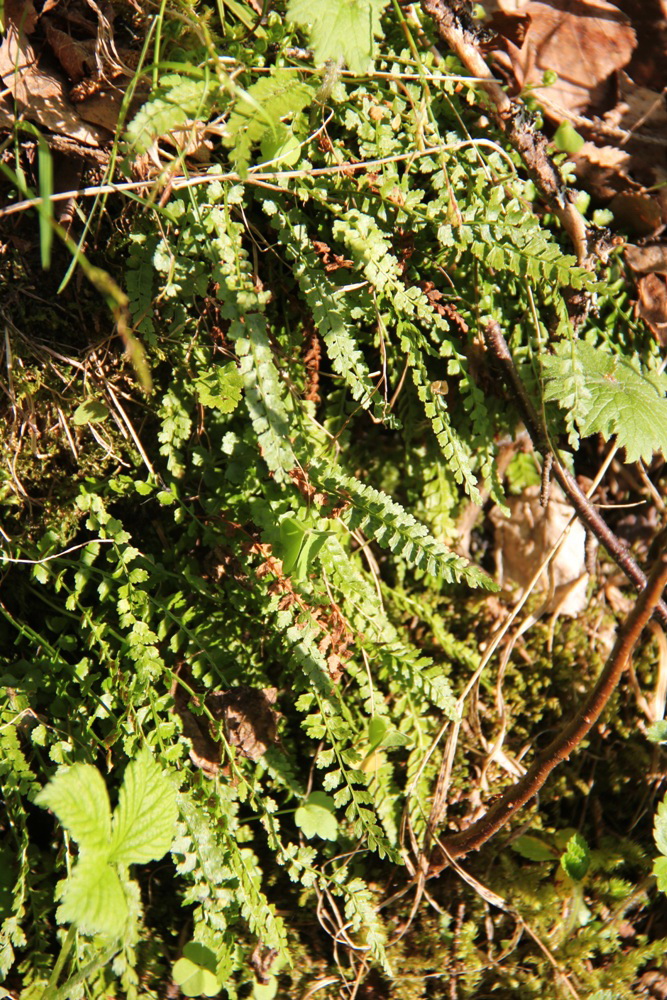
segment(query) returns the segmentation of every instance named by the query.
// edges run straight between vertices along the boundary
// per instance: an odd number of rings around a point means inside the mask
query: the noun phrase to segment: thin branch
[[[560,462],[554,454],[552,472],[584,524],[605,548],[611,557],[624,572],[638,591],[646,587],[647,580],[646,576],[637,564],[626,547],[608,526],[596,509],[580,488],[576,480]],[[534,445],[543,455],[554,453],[547,435],[516,369],[508,346],[498,324],[492,321],[484,330],[485,343],[501,370]],[[660,600],[655,607],[655,617],[667,629],[667,604]]]
[[[526,168],[542,196],[559,220],[570,237],[580,264],[585,265],[588,258],[588,247],[585,222],[574,203],[574,194],[564,183],[558,168],[548,153],[546,137],[535,129],[524,106],[510,99],[494,77],[480,53],[472,20],[467,18],[463,4],[458,0],[421,0],[422,9],[432,18],[439,35],[470,73],[478,79],[492,102],[492,112],[499,126],[515,150],[519,153]]]
[[[480,847],[506,824],[518,810],[535,796],[556,766],[570,755],[585,738],[602,713],[627,666],[633,648],[650,619],[667,584],[667,549],[663,549],[653,567],[646,586],[619,632],[615,643],[596,684],[572,720],[537,758],[524,777],[507,790],[485,815],[466,830],[444,839],[445,860],[440,856],[432,865],[430,874],[437,874],[449,864],[447,857],[456,859]]]

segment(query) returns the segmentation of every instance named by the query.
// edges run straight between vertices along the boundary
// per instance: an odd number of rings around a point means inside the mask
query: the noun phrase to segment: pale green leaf
[[[224,413],[231,413],[237,406],[241,398],[243,387],[243,379],[234,362],[230,362],[226,365],[208,370],[194,380],[195,389],[200,403],[205,406],[214,408]]]
[[[380,18],[383,10],[387,4],[386,0],[301,0],[290,0],[287,9],[287,18],[310,29],[310,39],[315,61],[319,66],[330,60],[337,62],[342,59],[352,72],[361,73],[368,71],[374,52],[374,37],[381,35]]]
[[[136,153],[145,152],[156,139],[178,128],[182,129],[193,119],[204,117],[211,91],[210,84],[205,80],[193,79],[176,74],[168,74],[162,77],[159,88],[150,100],[142,106],[128,126],[127,131],[128,141]]]
[[[316,89],[302,81],[293,71],[283,68],[275,71],[272,75],[263,77],[246,90],[241,92],[227,126],[227,144],[232,147],[231,158],[236,167],[243,172],[249,163],[251,148],[262,141],[267,135],[274,135],[276,145],[284,141],[284,130],[280,122],[285,116],[295,114],[311,104],[315,97]]]
[[[327,840],[336,840],[338,833],[338,824],[335,814],[335,804],[333,799],[324,792],[315,791],[310,794],[304,804],[295,811],[295,823],[307,838],[311,839],[316,835]]]
[[[172,972],[173,981],[180,989],[183,994],[190,997],[203,996],[213,997],[220,992],[221,986],[217,979],[216,970],[217,963],[215,954],[203,944],[196,942],[190,942],[184,946],[182,957],[175,963]]]
[[[581,834],[575,832],[569,840],[565,851],[561,857],[560,862],[562,868],[569,877],[576,881],[581,881],[587,873],[590,865],[590,852],[587,842]]]
[[[667,401],[664,396],[665,379],[643,371],[634,360],[617,356],[583,342],[575,343],[563,342],[557,346],[555,354],[541,359],[545,376],[544,397],[546,401],[556,401],[561,408],[572,411],[581,436],[599,433],[608,441],[614,435],[619,447],[625,448],[627,463],[642,458],[649,463],[655,450],[667,455]]]
[[[650,742],[657,743],[667,743],[667,720],[658,720],[647,728],[645,735]]]
[[[102,934],[114,937],[121,934],[127,920],[129,911],[127,898],[116,869],[97,857],[80,858],[71,876],[65,883],[62,893],[62,902],[57,912],[57,917],[60,923],[74,923],[79,930],[87,934]]]
[[[106,420],[109,415],[109,411],[105,404],[98,400],[89,400],[79,405],[74,412],[72,419],[73,423],[77,426],[82,426],[93,423],[97,423]]]
[[[557,855],[554,849],[545,842],[537,837],[530,835],[523,835],[512,842],[511,847],[515,851],[521,856],[532,861],[552,861],[556,860]]]
[[[36,804],[52,810],[57,816],[59,821],[77,842],[82,856],[89,853],[106,860],[108,854],[111,823],[111,812],[108,794],[104,780],[98,769],[89,764],[77,763],[67,770],[57,774],[35,798]]]
[[[657,880],[657,885],[660,890],[667,893],[667,857],[662,856],[654,860],[652,872]]]
[[[175,788],[153,759],[148,748],[143,748],[135,760],[128,764],[120,791],[118,805],[113,815],[110,860],[123,865],[159,860],[169,849],[173,841],[178,813]]]
[[[654,838],[656,845],[661,853],[667,856],[667,796],[658,806],[654,820]]]

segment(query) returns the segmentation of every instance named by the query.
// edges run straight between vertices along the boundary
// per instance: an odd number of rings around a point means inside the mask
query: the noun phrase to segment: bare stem
[[[632,610],[619,632],[615,643],[596,684],[570,723],[566,725],[545,750],[541,752],[525,775],[502,795],[490,808],[485,815],[466,830],[446,838],[442,841],[445,859],[436,855],[431,867],[431,874],[436,874],[448,865],[447,857],[456,859],[481,846],[504,826],[520,808],[536,795],[556,766],[568,757],[585,738],[603,711],[629,661],[632,650],[653,613],[667,584],[667,549],[663,549],[652,569],[645,588],[638,597]]]

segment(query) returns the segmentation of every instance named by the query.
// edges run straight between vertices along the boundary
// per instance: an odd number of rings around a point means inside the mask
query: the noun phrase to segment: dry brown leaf
[[[39,17],[32,1],[33,0],[5,0],[4,7],[4,18],[7,23],[12,22],[19,27],[25,34],[30,35],[35,30]]]
[[[573,511],[557,484],[552,483],[549,502],[546,511],[540,504],[540,486],[532,486],[525,489],[520,496],[508,498],[509,520],[497,506],[492,510],[490,516],[495,528],[496,540],[496,558],[500,583],[506,577],[525,590],[570,519]],[[549,608],[567,616],[575,617],[587,606],[586,593],[589,576],[586,567],[586,533],[582,524],[575,520],[568,535],[537,584],[537,589],[549,590]]]
[[[667,132],[667,105],[664,94],[637,84],[625,72],[620,72],[618,77],[619,83],[619,103],[603,116],[605,122],[629,131],[637,131],[641,134],[648,133],[664,136]]]
[[[77,40],[67,33],[55,27],[49,18],[42,18],[46,31],[46,38],[64,71],[72,82],[76,83],[96,71],[95,42],[92,38],[81,42]]]
[[[75,106],[78,114],[84,121],[100,126],[111,132],[115,131],[124,94],[119,88],[109,85],[108,87],[98,91],[90,97],[83,101],[77,102]]]
[[[14,23],[9,23],[6,35],[0,47],[0,75],[11,94],[28,119],[56,133],[64,135],[90,146],[98,147],[107,141],[109,137],[107,132],[84,123],[67,96],[65,81],[55,72],[43,70],[38,64],[35,50],[24,34],[20,32]]]
[[[658,244],[640,247],[631,245],[627,245],[624,252],[625,259],[632,270],[638,274],[660,273],[667,275],[667,244]]]
[[[550,117],[567,118],[566,112],[582,112],[599,98],[609,77],[629,62],[636,44],[635,33],[625,16],[607,0],[531,0],[525,3],[499,4],[505,11],[494,19],[494,27],[503,35],[503,16],[507,21],[528,15],[529,23],[520,47],[511,42],[506,46],[519,87],[537,86],[536,95],[548,97]],[[539,87],[543,74],[549,70],[557,72],[559,79],[552,87]]]
[[[636,309],[637,313],[651,329],[659,343],[663,346],[667,345],[667,283],[665,278],[657,274],[651,273],[641,278],[638,283],[639,300]]]
[[[610,203],[609,208],[613,212],[616,224],[640,236],[647,236],[655,232],[662,224],[662,215],[660,202],[650,195],[639,191],[627,191],[616,195]]]
[[[277,728],[279,714],[274,708],[277,697],[277,688],[254,688],[246,686],[238,686],[226,691],[209,692],[204,698],[195,697],[195,705],[203,704],[215,720],[222,721],[226,739],[244,757],[256,761],[265,753],[269,746],[278,743]],[[210,775],[218,774],[221,762],[221,747],[213,732],[208,716],[195,714],[190,707],[192,699],[186,690],[177,681],[172,691],[174,699],[174,710],[181,718],[184,734],[191,742],[190,756],[194,764]],[[188,670],[184,668],[179,673],[191,682]]]

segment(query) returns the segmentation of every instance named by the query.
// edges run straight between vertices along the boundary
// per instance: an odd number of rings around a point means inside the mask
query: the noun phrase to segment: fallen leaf
[[[557,484],[552,483],[547,509],[542,507],[540,501],[541,486],[529,486],[519,496],[506,499],[511,517],[506,517],[498,507],[492,510],[490,516],[495,528],[496,554],[499,582],[506,578],[526,589],[571,517],[572,509]],[[586,533],[582,523],[575,521],[549,566],[538,579],[537,588],[549,592],[548,609],[573,618],[587,606],[586,594],[589,576],[586,567]]]
[[[177,681],[172,690],[175,711],[181,719],[184,734],[191,743],[190,757],[195,765],[211,776],[217,774],[221,764],[221,745],[214,735],[209,716],[194,713],[190,707],[192,700],[197,706],[203,704],[213,718],[223,723],[226,740],[244,757],[256,761],[265,753],[269,746],[278,743],[277,728],[279,713],[273,708],[277,697],[277,688],[254,688],[247,686],[238,686],[225,691],[209,692],[203,699],[198,696],[194,699]],[[179,674],[191,684],[191,677],[185,668]]]
[[[619,98],[617,105],[603,116],[605,122],[631,132],[648,133],[663,137],[667,131],[667,105],[665,101],[665,94],[637,84],[624,72],[618,72]]]
[[[45,24],[47,41],[68,77],[74,84],[96,71],[95,51],[96,45],[94,38],[81,41],[77,40],[67,33],[55,27],[49,18],[42,18],[42,23]]]
[[[663,346],[667,346],[667,283],[664,277],[651,273],[641,278],[638,283],[638,290],[639,298],[636,308],[637,313],[651,329],[659,343]]]
[[[607,145],[599,146],[588,140],[571,158],[575,164],[578,179],[593,197],[606,202],[625,189],[632,183],[627,175],[632,159],[631,154],[626,150]]]
[[[631,245],[625,247],[624,255],[627,263],[634,272],[638,274],[660,273],[667,274],[667,244],[663,243],[639,247]]]
[[[494,17],[492,25],[502,35],[516,33],[516,25],[510,27],[509,20],[528,16],[529,23],[520,46],[509,40],[505,46],[519,88],[534,87],[537,99],[546,98],[545,106],[549,115],[557,120],[565,120],[568,112],[581,113],[603,96],[605,83],[613,73],[628,64],[636,44],[635,33],[625,15],[606,0],[529,0],[522,3],[499,3],[502,12]],[[551,87],[540,86],[544,72],[555,71],[559,78]]]
[[[662,215],[660,202],[650,195],[642,192],[625,191],[616,195],[610,203],[609,208],[613,213],[617,226],[625,228],[638,235],[647,236],[655,232],[662,224]]]
[[[67,96],[66,83],[56,72],[43,70],[38,64],[35,50],[27,38],[14,23],[9,23],[6,35],[0,47],[0,76],[17,103],[28,119],[52,131],[91,146],[98,147],[107,141],[109,137],[107,132],[85,124],[81,119]]]

